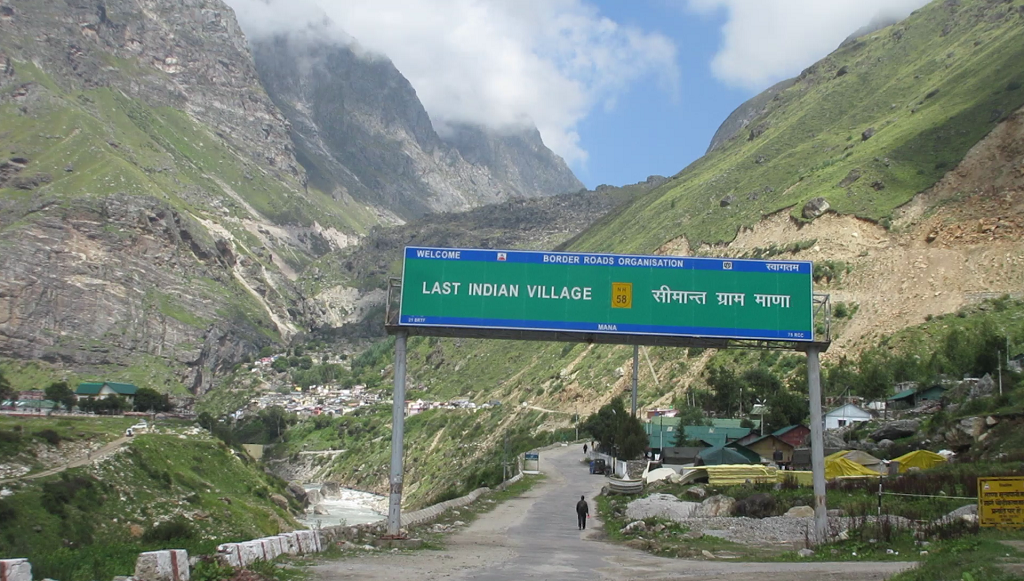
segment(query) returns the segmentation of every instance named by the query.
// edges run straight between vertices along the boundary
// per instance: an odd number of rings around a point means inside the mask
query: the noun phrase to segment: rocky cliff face
[[[461,210],[516,197],[533,197],[575,191],[583,187],[562,160],[546,147],[535,130],[500,136],[478,127],[457,126],[448,141],[436,133],[412,86],[386,58],[356,54],[352,47],[321,40],[312,36],[280,36],[254,40],[253,51],[259,75],[273,100],[289,118],[299,158],[316,184],[337,196],[348,195],[408,219],[429,212]]]
[[[200,393],[210,388],[215,373],[264,345],[296,331],[304,319],[301,297],[292,289],[287,276],[311,258],[345,243],[340,211],[316,206],[303,195],[304,171],[294,158],[287,123],[260,85],[246,43],[229,9],[219,2],[198,0],[93,2],[45,0],[0,5],[0,229],[0,357],[54,362],[56,374],[129,380],[159,388]]]
[[[7,58],[40,65],[65,91],[109,86],[154,106],[170,107],[186,112],[215,131],[218,137],[232,144],[239,151],[261,165],[301,178],[302,169],[294,159],[286,121],[260,86],[246,42],[231,10],[218,0],[99,0],[41,0],[5,4],[0,27],[6,40],[2,43]]]
[[[340,317],[299,278],[311,263],[358,241],[371,226],[434,211],[475,207],[486,202],[581,188],[564,163],[543,146],[536,132],[498,136],[468,127],[455,133],[455,145],[438,136],[409,83],[385,60],[366,60],[341,47],[319,46],[304,52],[285,50],[258,53],[273,100],[262,85],[248,45],[230,9],[217,0],[36,0],[29,2],[0,1],[0,270],[0,359],[50,362],[50,376],[131,381],[162,389],[201,394],[213,387],[215,376],[265,346],[304,331],[333,325]]]

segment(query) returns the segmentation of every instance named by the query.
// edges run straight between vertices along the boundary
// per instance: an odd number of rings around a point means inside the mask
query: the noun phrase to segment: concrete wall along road
[[[183,550],[162,550],[141,553],[137,558],[134,577],[137,581],[190,581],[190,566],[187,551]]]
[[[0,562],[0,581],[32,581],[31,565],[27,559],[2,559]]]
[[[322,552],[326,545],[323,541],[320,531],[312,530],[301,530],[239,543],[227,543],[218,546],[216,556],[222,562],[233,567],[243,567],[260,560],[269,561],[285,554],[296,555]]]

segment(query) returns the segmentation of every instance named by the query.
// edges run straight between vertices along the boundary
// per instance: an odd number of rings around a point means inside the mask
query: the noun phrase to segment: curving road
[[[878,562],[739,563],[735,562],[684,560],[657,557],[624,546],[603,542],[600,521],[592,517],[588,530],[581,532],[577,529],[574,505],[582,493],[594,507],[592,499],[602,486],[603,477],[589,475],[586,467],[579,462],[583,447],[574,445],[541,453],[541,469],[548,477],[523,496],[505,503],[481,517],[464,530],[453,536],[444,552],[421,551],[403,554],[377,554],[324,564],[314,568],[315,577],[325,581],[356,579],[378,581],[461,579],[487,581],[512,581],[527,579],[561,581],[607,579],[618,581],[630,580],[693,579],[731,581],[835,580],[850,581],[882,580],[912,565],[908,563]]]

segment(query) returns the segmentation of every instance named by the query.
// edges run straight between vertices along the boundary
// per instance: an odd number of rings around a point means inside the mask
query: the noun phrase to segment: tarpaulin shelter
[[[752,464],[753,462],[740,452],[724,446],[718,446],[702,450],[698,456],[698,462],[706,466]]]
[[[903,473],[912,468],[917,468],[923,470],[929,469],[946,462],[946,458],[936,453],[925,450],[917,450],[903,455],[892,460],[899,463],[899,472]]]
[[[880,475],[878,471],[871,470],[863,466],[844,457],[832,457],[825,460],[825,476],[826,480],[830,480],[838,478],[875,477]]]
[[[826,456],[826,462],[830,459],[835,459],[844,458],[876,472],[881,473],[885,471],[884,462],[868,453],[860,450],[842,450]]]

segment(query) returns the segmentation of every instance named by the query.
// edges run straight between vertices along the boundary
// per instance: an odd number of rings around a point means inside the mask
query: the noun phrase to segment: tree
[[[259,416],[262,421],[267,440],[272,440],[276,438],[280,438],[283,432],[287,427],[290,422],[290,420],[285,409],[280,406],[271,406],[260,411]]]
[[[714,410],[730,416],[734,410],[738,410],[738,404],[742,388],[742,384],[739,378],[732,369],[725,367],[709,367],[707,382],[714,391],[712,402]]]
[[[768,400],[768,412],[765,416],[765,433],[777,430],[784,427],[802,423],[809,413],[808,401],[799,395],[783,390]]]
[[[630,414],[625,414],[619,422],[616,438],[618,457],[629,460],[636,458],[648,448],[649,440],[641,422],[638,418]]]
[[[51,383],[44,391],[45,396],[48,400],[52,401],[59,405],[63,405],[69,412],[76,403],[76,396],[65,381]]]
[[[859,361],[859,384],[857,388],[858,394],[870,400],[874,400],[882,398],[889,394],[894,383],[892,373],[887,354],[878,350],[872,349],[862,352]]]
[[[677,412],[676,416],[680,426],[700,426],[711,425],[710,419],[706,418],[702,409],[698,407],[689,405],[682,399],[676,399],[673,403],[673,407]]]
[[[619,396],[599,409],[597,413],[591,415],[581,424],[581,429],[600,442],[600,449],[606,453],[617,454],[620,458],[631,459],[636,457],[648,447],[648,438],[639,419],[626,412],[623,397]]]
[[[0,401],[9,400],[15,399],[15,395],[14,391],[9,382],[4,375],[3,371],[0,369]]]
[[[284,372],[288,370],[289,364],[287,358],[283,357],[278,357],[280,358],[274,360],[271,366],[273,370],[279,372]]]
[[[134,411],[145,412],[149,411],[157,413],[171,411],[173,408],[168,394],[162,394],[152,388],[142,387],[137,390],[134,400]]]

